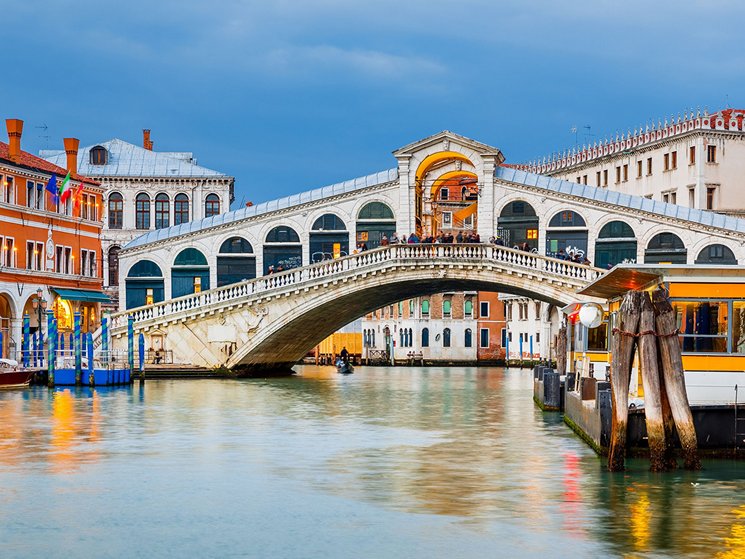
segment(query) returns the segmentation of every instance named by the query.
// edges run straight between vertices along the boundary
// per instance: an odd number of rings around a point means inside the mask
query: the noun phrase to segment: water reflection
[[[529,372],[466,368],[359,368],[353,376],[341,378],[333,369],[306,367],[294,378],[230,381],[162,381],[116,389],[42,389],[0,393],[0,497],[30,511],[61,499],[44,480],[82,475],[94,497],[65,494],[64,506],[88,506],[90,498],[100,498],[104,509],[113,493],[124,516],[135,516],[141,499],[168,502],[200,493],[207,478],[211,492],[222,496],[220,506],[208,513],[190,500],[193,515],[200,511],[218,525],[246,515],[248,509],[225,506],[233,495],[243,495],[241,503],[265,501],[266,510],[279,510],[306,497],[310,506],[323,507],[327,499],[352,506],[364,525],[377,525],[381,517],[409,525],[415,534],[421,530],[423,551],[440,519],[450,524],[449,537],[492,541],[497,533],[500,544],[532,554],[590,556],[594,555],[740,557],[745,546],[745,485],[741,463],[712,462],[700,473],[650,474],[644,461],[629,461],[631,471],[620,475],[605,473],[603,462],[564,426],[559,414],[543,414],[532,405]],[[112,480],[130,476],[139,471],[150,483],[111,489]],[[41,487],[21,500],[11,489],[18,483]],[[188,511],[173,501],[186,522],[195,522]],[[220,494],[219,479],[231,479]],[[334,507],[321,514],[339,514]],[[127,528],[119,522],[108,529]]]

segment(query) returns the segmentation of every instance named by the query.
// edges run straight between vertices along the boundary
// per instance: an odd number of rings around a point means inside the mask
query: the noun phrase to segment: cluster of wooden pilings
[[[617,323],[612,333],[611,390],[613,412],[608,466],[611,471],[623,471],[626,451],[629,388],[635,351],[639,352],[638,362],[643,385],[645,414],[652,471],[665,471],[678,467],[673,452],[673,440],[675,430],[681,443],[685,468],[693,470],[700,469],[701,465],[698,457],[696,433],[686,391],[682,360],[675,314],[665,290],[660,288],[651,293],[644,291],[630,291],[625,295],[619,310]]]

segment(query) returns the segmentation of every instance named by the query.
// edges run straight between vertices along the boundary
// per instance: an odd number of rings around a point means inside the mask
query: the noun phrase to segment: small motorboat
[[[348,361],[344,361],[340,359],[336,364],[338,374],[352,374],[354,370],[352,364]]]
[[[13,388],[23,388],[28,387],[34,371],[25,369],[20,367],[17,361],[9,359],[0,359],[0,389]]]

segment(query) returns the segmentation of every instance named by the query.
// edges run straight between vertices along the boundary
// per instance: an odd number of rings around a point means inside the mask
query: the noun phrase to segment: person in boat
[[[341,361],[345,364],[347,364],[349,360],[349,353],[345,346],[341,349],[340,356]]]

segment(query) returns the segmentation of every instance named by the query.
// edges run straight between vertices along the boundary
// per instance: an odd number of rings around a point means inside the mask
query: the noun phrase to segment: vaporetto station
[[[127,317],[134,317],[134,332],[144,332],[148,346],[162,346],[172,351],[174,362],[205,366],[260,367],[292,364],[330,333],[367,312],[408,297],[458,289],[478,289],[512,293],[562,305],[577,300],[576,292],[614,265],[624,262],[738,266],[745,261],[745,220],[530,173],[504,164],[504,157],[498,149],[446,131],[395,150],[396,168],[189,223],[147,233],[128,244],[120,255],[120,313],[112,318],[114,347],[125,347]],[[420,237],[456,229],[474,229],[483,244],[379,246],[383,236],[416,234]],[[583,253],[590,264],[571,263],[556,257],[567,247]],[[367,252],[353,254],[359,243],[365,243]],[[486,243],[493,237],[502,239],[501,245]]]

